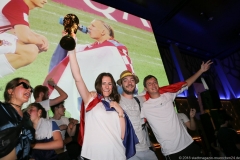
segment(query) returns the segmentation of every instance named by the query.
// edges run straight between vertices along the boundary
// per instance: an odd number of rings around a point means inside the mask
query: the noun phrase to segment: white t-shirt
[[[125,98],[125,97],[121,95],[120,105],[127,114],[133,126],[135,132],[138,138],[139,142],[140,143],[136,144],[136,151],[144,151],[149,149],[149,145],[147,144],[146,137],[147,136],[145,130],[142,130],[142,124],[144,123],[144,119],[140,117],[140,113],[139,106],[137,102],[134,98],[132,99]],[[143,101],[141,97],[137,97],[139,100],[141,105],[143,102]]]
[[[92,110],[85,113],[85,127],[83,144],[81,154],[81,156],[92,160],[126,160],[125,152],[125,148],[122,141],[121,136],[121,130],[119,117],[117,112],[113,111],[106,111],[104,106],[100,101]],[[89,105],[87,104],[86,103],[85,108]]]
[[[62,116],[59,120],[53,119],[55,118],[50,118],[51,121],[55,121],[58,126],[64,125],[68,125],[69,123],[69,119],[66,117]],[[64,141],[65,137],[66,130],[61,130],[62,139],[63,139]]]
[[[2,41],[1,44],[2,42],[0,49],[0,54],[12,53],[14,54],[16,50],[17,39],[19,39],[16,36],[8,33],[3,33],[1,34],[0,35],[0,40]],[[3,69],[2,67],[1,69]]]
[[[190,121],[188,117],[183,113],[177,113],[178,118],[180,122],[182,122],[185,128],[187,129],[187,126],[184,124],[189,121]]]
[[[38,140],[49,139],[53,137],[53,132],[57,131],[61,131],[60,130],[56,123],[49,120],[48,119],[40,118],[40,120],[38,122],[37,127],[35,133],[35,139]]]
[[[187,87],[183,88],[178,92],[176,93],[165,93],[160,95],[160,97],[153,99],[150,98],[149,100],[143,103],[143,109],[142,107],[141,117],[146,117],[154,133],[157,140],[160,144],[162,149],[162,152],[165,156],[176,153],[183,150],[184,149],[192,143],[193,141],[191,137],[187,132],[183,125],[179,120],[173,106],[173,102],[177,94],[181,93],[182,91],[187,89]]]
[[[62,116],[59,120],[53,119],[55,118],[50,118],[51,121],[55,121],[58,126],[58,127],[64,124],[67,125],[69,124],[69,119],[66,117]],[[66,130],[60,130],[62,137],[63,140],[65,140],[65,136]],[[66,151],[66,147],[64,144],[64,151]]]

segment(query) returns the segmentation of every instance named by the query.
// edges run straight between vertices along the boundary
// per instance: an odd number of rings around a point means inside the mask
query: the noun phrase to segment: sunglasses
[[[17,84],[17,86],[22,85],[24,87],[22,88],[29,89],[30,87],[30,92],[33,92],[33,88],[31,86],[24,82],[21,82]]]

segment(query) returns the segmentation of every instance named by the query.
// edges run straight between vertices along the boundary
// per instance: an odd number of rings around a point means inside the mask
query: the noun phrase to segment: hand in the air
[[[202,62],[201,66],[201,70],[202,72],[206,72],[210,67],[210,66],[213,62],[210,60],[209,59],[206,63]]]
[[[49,85],[54,87],[56,85],[53,79],[51,77],[48,81],[48,83]]]

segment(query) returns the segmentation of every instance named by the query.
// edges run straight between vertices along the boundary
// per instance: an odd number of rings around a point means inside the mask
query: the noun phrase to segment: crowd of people
[[[169,159],[174,159],[179,156],[183,155],[196,156],[201,156],[200,149],[192,143],[193,141],[175,112],[172,103],[177,94],[183,91],[195,81],[203,72],[207,71],[211,63],[210,61],[202,64],[200,70],[194,75],[185,81],[174,85],[174,91],[171,86],[159,88],[157,80],[154,76],[150,75],[146,76],[143,83],[147,92],[145,96],[134,97],[135,86],[139,81],[138,76],[127,70],[122,72],[118,81],[116,82],[110,73],[101,73],[97,78],[95,82],[95,87],[97,94],[89,92],[81,75],[80,67],[78,66],[75,51],[70,51],[69,57],[72,73],[76,83],[76,86],[83,100],[81,112],[80,131],[78,142],[82,146],[81,153],[81,158],[86,159],[150,159],[157,160],[157,157],[153,151],[149,149],[151,145],[149,141],[147,132],[143,129],[144,117],[148,121],[158,141],[161,145],[164,156]],[[1,104],[1,116],[4,116],[5,122],[1,120],[1,131],[5,132],[5,137],[2,137],[5,149],[1,151],[1,159],[66,159],[71,159],[64,146],[73,140],[70,138],[75,135],[77,120],[70,120],[64,116],[64,100],[68,97],[66,93],[55,84],[53,80],[49,79],[49,84],[59,91],[59,97],[54,100],[48,99],[48,89],[43,86],[36,86],[34,90],[30,85],[29,81],[23,78],[15,78],[9,82],[6,86],[4,94],[5,102]],[[36,102],[30,104],[23,114],[21,107],[23,103],[28,101],[33,91]],[[54,114],[52,118],[48,119],[46,110],[50,107]],[[121,95],[117,92],[117,84],[124,89]],[[19,132],[12,132],[13,128]],[[49,103],[40,103],[45,100]],[[65,138],[66,131],[69,137]],[[57,153],[58,148],[63,150]],[[46,89],[40,90],[41,87]],[[8,123],[10,118],[11,124]]]
[[[100,20],[93,20],[88,28],[90,37],[97,42],[90,45],[77,45],[75,49],[65,54],[68,59],[75,86],[82,100],[80,121],[70,118],[65,117],[65,101],[72,97],[63,89],[57,85],[53,79],[49,78],[46,86],[42,85],[38,85],[33,89],[30,84],[29,80],[21,77],[15,78],[7,83],[4,92],[4,102],[0,102],[0,114],[1,118],[0,125],[0,160],[26,160],[30,159],[37,160],[52,160],[56,159],[65,160],[81,159],[88,160],[158,160],[157,156],[151,149],[151,143],[148,132],[145,125],[147,120],[159,144],[161,145],[162,153],[167,160],[179,159],[180,156],[186,156],[199,157],[203,156],[198,146],[194,143],[192,138],[188,133],[186,128],[193,130],[197,129],[194,120],[196,110],[191,109],[190,114],[190,120],[185,116],[181,114],[177,114],[174,109],[173,102],[177,95],[185,90],[195,82],[199,76],[210,68],[212,61],[203,62],[197,72],[185,81],[160,88],[156,77],[152,75],[146,76],[143,81],[144,90],[147,91],[145,95],[136,95],[136,86],[140,81],[138,77],[134,72],[131,60],[126,47],[114,39],[114,32],[111,26]],[[30,30],[28,22],[24,17],[21,18],[17,17],[13,18],[10,11],[16,12],[16,15],[28,14],[30,10],[36,7],[42,7],[48,1],[42,0],[37,1],[27,0],[23,1],[11,0],[1,0],[2,8],[2,14],[0,18],[5,20],[3,26],[0,26],[0,36],[1,42],[9,41],[12,45],[3,45],[0,49],[0,78],[13,72],[17,69],[33,62],[38,53],[48,50],[48,43],[47,38]],[[107,71],[102,70],[98,75],[95,81],[90,78],[96,92],[91,92],[88,87],[89,80],[84,78],[84,66],[80,64],[77,58],[78,52],[107,47],[115,47],[118,54],[123,60],[123,64],[112,64],[107,67],[114,66],[119,70],[114,72],[113,67]],[[225,144],[224,140],[219,139],[226,134],[236,136],[234,131],[226,129],[227,123],[222,125],[218,135],[219,143]],[[73,143],[79,151],[77,156],[73,156],[68,148]],[[28,101],[32,94],[36,101],[23,110],[22,105]],[[53,88],[58,94],[54,99],[49,99],[49,88]],[[53,62],[50,70],[55,70],[60,62]],[[238,143],[234,149],[235,153],[240,152]],[[48,112],[50,109],[53,113],[53,117],[49,117]],[[118,87],[122,87],[122,93],[118,93]],[[113,75],[117,75],[120,78],[116,81]],[[226,149],[226,155],[233,154]],[[16,8],[16,3],[23,7]],[[4,33],[10,29],[12,33]],[[32,35],[29,37],[23,37],[26,35]],[[49,76],[54,76],[50,72]]]

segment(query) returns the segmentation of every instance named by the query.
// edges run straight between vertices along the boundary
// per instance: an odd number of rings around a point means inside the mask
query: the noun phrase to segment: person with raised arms
[[[158,82],[155,76],[151,75],[146,76],[143,83],[146,94],[145,96],[146,100],[143,104],[141,115],[142,118],[146,118],[150,125],[157,140],[161,146],[163,155],[165,156],[167,160],[179,159],[181,155],[182,156],[201,156],[200,148],[193,143],[193,139],[187,132],[182,122],[180,122],[175,111],[173,106],[173,102],[176,96],[183,91],[188,89],[188,87],[192,85],[201,74],[205,72],[209,69],[212,63],[209,59],[206,63],[202,62],[201,67],[194,75],[189,78],[184,82],[180,82],[166,87],[159,88]]]
[[[113,77],[110,73],[103,73],[99,74],[95,82],[95,88],[98,94],[98,95],[95,99],[87,88],[81,74],[79,66],[77,62],[75,50],[69,52],[69,57],[72,74],[76,84],[77,89],[79,93],[82,98],[83,102],[81,110],[80,125],[80,138],[79,143],[82,144],[82,149],[81,156],[88,159],[101,160],[110,160],[108,159],[124,160],[134,155],[136,151],[135,150],[135,145],[138,141],[130,121],[119,104],[120,98],[115,81]],[[127,143],[132,145],[128,149]],[[133,133],[129,136],[124,133]]]

